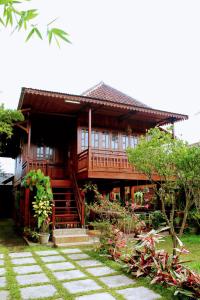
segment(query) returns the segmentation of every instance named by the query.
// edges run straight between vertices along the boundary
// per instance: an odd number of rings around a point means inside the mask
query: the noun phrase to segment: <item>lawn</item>
[[[199,273],[200,273],[200,255],[199,257],[200,249],[200,235],[191,235],[187,234],[189,235],[184,235],[181,239],[184,244],[186,248],[186,249],[190,251],[190,253],[182,256],[183,260],[191,260],[191,262],[188,262],[187,265],[195,271]],[[170,252],[171,254],[172,250],[172,244],[170,236],[166,237],[164,242],[160,243],[159,247],[160,249],[164,249]]]

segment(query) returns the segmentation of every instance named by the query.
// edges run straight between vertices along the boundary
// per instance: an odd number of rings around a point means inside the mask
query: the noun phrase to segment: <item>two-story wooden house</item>
[[[29,225],[31,214],[31,203],[29,191],[22,189],[21,184],[22,179],[29,170],[40,168],[46,175],[50,176],[54,195],[54,201],[53,224],[54,228],[64,227],[79,227],[84,225],[84,202],[80,194],[80,187],[89,180],[97,184],[101,192],[108,193],[115,187],[120,187],[121,197],[123,197],[125,186],[144,185],[148,183],[145,175],[137,171],[127,160],[126,150],[128,146],[133,147],[137,145],[139,136],[143,134],[150,128],[168,124],[187,119],[185,115],[154,109],[101,82],[81,95],[75,95],[28,88],[22,88],[18,109],[24,113],[25,122],[17,125],[12,146],[12,154],[16,159],[16,167],[14,183],[14,187],[17,193],[21,192],[20,197],[20,208],[23,225]]]

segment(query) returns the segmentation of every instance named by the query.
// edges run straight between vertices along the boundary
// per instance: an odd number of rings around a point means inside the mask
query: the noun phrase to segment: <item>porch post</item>
[[[172,123],[172,137],[174,140],[175,136],[175,131],[174,120]]]
[[[92,111],[90,107],[89,110],[89,114],[88,118],[89,116],[88,123],[88,168],[90,171],[91,167],[91,146],[92,142],[91,137],[91,131],[92,115]]]
[[[125,204],[125,186],[120,186],[120,197],[123,203]]]
[[[135,190],[134,192],[134,186],[132,186],[130,187],[131,191],[131,195],[132,203],[134,203],[134,194]]]
[[[25,196],[24,211],[24,226],[28,226],[30,225],[29,222],[29,203],[30,191],[29,189],[25,189]]]
[[[28,123],[28,146],[27,153],[27,157],[28,171],[29,169],[29,163],[30,155],[31,141],[31,122],[29,118]]]

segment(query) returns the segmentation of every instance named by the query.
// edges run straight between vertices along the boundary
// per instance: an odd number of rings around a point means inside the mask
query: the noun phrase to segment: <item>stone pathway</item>
[[[14,253],[10,253],[8,257],[14,276],[16,284],[19,289],[21,300],[38,299],[52,299],[59,300],[68,299],[68,294],[70,299],[79,300],[114,300],[118,298],[128,300],[149,300],[160,299],[159,295],[147,288],[143,287],[134,287],[135,281],[127,276],[120,274],[113,269],[94,259],[84,253],[79,249],[60,249],[56,250],[50,250]],[[0,300],[16,300],[10,298],[9,291],[9,287],[6,281],[6,274],[7,270],[4,261],[4,256],[0,253]],[[67,293],[64,297],[61,290]]]

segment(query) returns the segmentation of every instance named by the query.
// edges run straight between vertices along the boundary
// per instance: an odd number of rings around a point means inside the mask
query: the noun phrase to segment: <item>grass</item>
[[[191,260],[191,262],[188,262],[186,265],[195,271],[199,273],[200,273],[200,259],[199,255],[200,247],[200,235],[195,235],[187,234],[189,235],[184,235],[181,239],[184,244],[184,246],[191,252],[188,254],[182,255],[183,260]],[[165,238],[165,241],[160,244],[158,248],[167,250],[170,253],[172,253],[172,244],[171,239],[169,236]]]

